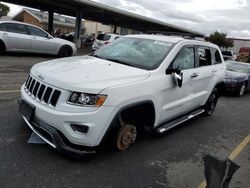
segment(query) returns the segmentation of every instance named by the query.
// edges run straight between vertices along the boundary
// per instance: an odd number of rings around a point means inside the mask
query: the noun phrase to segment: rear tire
[[[210,115],[208,116],[212,115],[214,111],[217,104],[218,96],[218,90],[219,89],[215,88],[210,95],[204,107],[205,113],[204,111],[205,115]]]
[[[0,42],[0,57],[2,54],[3,56],[6,50],[5,44],[1,41]]]
[[[58,54],[58,55],[60,58],[63,57],[70,57],[72,54],[72,48],[69,46],[62,46],[59,51]]]

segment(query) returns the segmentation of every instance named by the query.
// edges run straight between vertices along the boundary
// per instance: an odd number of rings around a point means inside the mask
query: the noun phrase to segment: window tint
[[[4,24],[0,24],[0,31],[7,31],[7,29],[6,24],[2,23]]]
[[[27,34],[27,31],[25,25],[19,24],[9,23],[5,24],[7,25],[7,29],[9,33],[10,32],[21,34]]]
[[[48,36],[48,34],[41,30],[37,28],[31,26],[27,26],[29,30],[30,34],[30,35],[34,36],[43,37],[47,38]]]
[[[199,66],[201,67],[203,66],[207,66],[212,64],[211,59],[211,53],[209,48],[203,47],[198,47],[199,62]]]
[[[99,34],[97,37],[98,40],[106,41],[110,39],[112,37],[110,35],[104,34]]]
[[[179,53],[173,63],[172,68],[175,69],[183,70],[188,69],[194,68],[195,61],[194,48],[190,47],[185,47],[187,48],[183,48]]]
[[[218,64],[222,63],[222,60],[220,54],[218,50],[216,50],[215,53],[215,63],[213,64]]]

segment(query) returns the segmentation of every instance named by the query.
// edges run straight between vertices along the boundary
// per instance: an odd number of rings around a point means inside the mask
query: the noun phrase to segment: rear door
[[[190,107],[193,109],[197,108],[204,104],[214,86],[214,82],[215,78],[213,65],[212,60],[212,55],[211,50],[209,47],[203,46],[196,46],[196,66],[194,75],[192,77],[192,84],[193,92],[192,97],[193,102],[192,102]]]
[[[26,27],[25,25],[17,23],[6,23],[7,30],[8,31],[3,33],[5,40],[6,49],[9,51],[20,51],[27,52],[30,50],[31,44],[31,40]]]
[[[47,33],[40,29],[32,26],[27,26],[30,35],[31,41],[31,48],[32,52],[43,53],[50,53],[55,51],[56,47],[56,45],[53,39],[49,38],[49,35]]]

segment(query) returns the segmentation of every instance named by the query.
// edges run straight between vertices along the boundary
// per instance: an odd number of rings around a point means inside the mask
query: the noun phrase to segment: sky
[[[250,0],[93,0],[95,1],[107,5],[128,11],[172,24],[182,27],[190,29],[196,31],[201,32],[207,35],[211,34],[215,31],[223,32],[227,33],[228,37],[241,38],[250,38]],[[11,9],[10,16],[12,16],[22,9],[22,7],[15,5],[8,4]]]

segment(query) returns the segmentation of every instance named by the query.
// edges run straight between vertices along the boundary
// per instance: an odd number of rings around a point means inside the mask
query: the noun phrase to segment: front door
[[[162,103],[160,115],[160,119],[159,124],[161,124],[167,121],[184,114],[188,112],[190,110],[190,106],[192,102],[192,95],[193,91],[192,84],[192,77],[195,72],[195,48],[192,46],[184,46],[179,52],[173,61],[168,69],[176,69],[180,70],[183,74],[183,80],[182,87],[178,87],[176,84],[172,75],[167,75],[167,78],[164,79],[164,84],[166,87],[161,91],[162,95]]]

